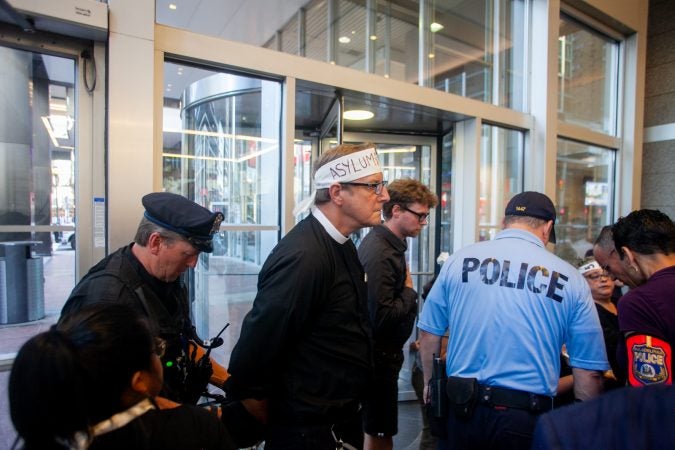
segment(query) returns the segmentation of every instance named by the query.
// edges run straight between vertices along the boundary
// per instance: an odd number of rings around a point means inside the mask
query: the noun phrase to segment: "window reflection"
[[[310,195],[312,175],[312,159],[313,141],[305,139],[296,139],[294,145],[294,205],[299,204],[302,200]],[[304,212],[295,217],[296,223],[306,216],[307,212]]]
[[[557,174],[557,189],[555,203],[558,210],[558,218],[556,224],[556,237],[555,254],[573,264],[581,259],[592,246],[602,227],[611,222],[614,191],[614,171],[615,151],[559,138],[558,143]]]
[[[483,124],[480,163],[479,231],[479,240],[491,240],[502,227],[502,221],[506,205],[512,196],[522,191],[523,187],[523,132]]]
[[[13,246],[0,244],[0,354],[15,353],[25,341],[38,331],[46,329],[57,320],[63,305],[75,283],[76,177],[75,168],[79,159],[76,144],[76,67],[74,59],[25,50],[0,46],[0,60],[2,64],[0,83],[0,108],[2,120],[0,127],[0,209],[0,242],[33,241],[37,244]],[[21,271],[11,255],[16,255],[16,249],[30,253],[23,262],[25,269]],[[13,324],[23,324],[18,328]]]
[[[611,134],[616,134],[616,124],[618,69],[618,43],[611,39],[580,24],[567,16],[561,15],[559,38],[558,109],[558,117],[562,121],[583,126],[594,130]]]
[[[179,62],[165,62],[165,90],[163,124],[163,185],[165,190],[183,195],[210,209],[222,212],[224,217],[220,232],[214,237],[214,252],[200,255],[200,262],[188,278],[193,318],[200,336],[206,337],[217,333],[225,323],[240,323],[255,297],[255,284],[260,267],[278,240],[279,220],[280,127],[281,117],[281,86],[279,82],[211,70],[203,67],[189,67]],[[242,303],[247,305],[231,307],[230,303]],[[230,347],[223,349],[229,355]]]
[[[185,21],[158,5],[156,22],[204,34],[216,34],[221,37],[313,59],[436,89],[519,110],[524,111],[526,52],[529,40],[527,23],[530,2],[525,0],[463,0],[448,2],[436,0],[402,1],[380,0],[328,0],[290,1],[266,0],[264,18],[256,21],[254,34],[248,18],[260,15],[240,7],[232,18],[226,15],[227,27],[210,30]],[[209,3],[203,1],[195,14],[206,16]]]
[[[442,137],[442,148],[440,154],[440,195],[438,209],[440,217],[440,252],[447,252],[451,255],[454,251],[453,238],[452,215],[452,150],[454,143],[454,135],[452,131]]]

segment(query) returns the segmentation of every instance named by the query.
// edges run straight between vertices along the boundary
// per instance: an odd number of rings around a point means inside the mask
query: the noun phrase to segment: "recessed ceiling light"
[[[444,27],[444,26],[436,22],[434,22],[430,24],[430,28],[431,32],[435,33],[443,29]]]
[[[373,41],[377,40],[377,36],[376,35],[372,35],[368,38]]]
[[[343,113],[343,118],[346,120],[366,120],[371,119],[375,115],[370,111],[364,110],[348,110]]]
[[[337,40],[341,43],[346,44],[351,42],[351,39],[349,37],[345,36],[342,36]]]
[[[170,8],[168,9],[174,10],[178,9],[177,8],[176,4],[170,3],[168,7]]]
[[[434,53],[430,53],[429,55],[428,53],[428,58],[431,59],[432,59],[436,56],[435,55]]]

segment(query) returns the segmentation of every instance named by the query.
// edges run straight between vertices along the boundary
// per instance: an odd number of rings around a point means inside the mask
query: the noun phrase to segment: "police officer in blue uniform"
[[[146,194],[142,199],[145,211],[132,243],[112,253],[91,268],[73,290],[62,311],[62,318],[88,304],[105,301],[128,304],[148,318],[155,334],[165,339],[168,345],[166,354],[162,360],[164,368],[164,387],[161,396],[183,403],[195,403],[209,380],[220,387],[228,375],[226,369],[210,359],[198,363],[206,352],[194,343],[200,342],[190,318],[187,290],[180,277],[188,268],[195,266],[201,252],[213,252],[212,237],[219,229],[223,216],[221,212],[213,212],[182,196],[166,192]]]
[[[440,440],[439,449],[522,449],[530,447],[535,423],[539,414],[551,410],[559,377],[561,348],[566,345],[574,375],[574,392],[577,400],[591,399],[601,391],[602,372],[608,369],[602,332],[588,285],[575,268],[544,248],[550,242],[555,243],[555,208],[550,199],[539,192],[522,192],[512,198],[505,210],[504,229],[492,240],[471,245],[454,253],[443,266],[437,280],[427,298],[419,320],[421,352],[425,381],[431,378],[434,354],[440,354],[441,337],[448,329],[449,336],[445,366],[447,377],[445,389],[448,400],[445,438]]]

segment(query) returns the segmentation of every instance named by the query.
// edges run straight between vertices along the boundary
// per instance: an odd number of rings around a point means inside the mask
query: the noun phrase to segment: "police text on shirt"
[[[475,258],[464,258],[462,268],[462,283],[468,283],[471,276],[476,275],[480,276],[480,281],[487,285],[491,285],[499,282],[498,286],[519,289],[527,289],[535,294],[545,292],[545,296],[560,303],[563,298],[557,291],[562,291],[569,277],[556,271],[550,271],[545,267],[537,265],[530,267],[528,263],[521,263],[519,271],[514,269],[511,277],[511,263],[508,259],[501,262],[494,258],[486,258],[482,262]]]

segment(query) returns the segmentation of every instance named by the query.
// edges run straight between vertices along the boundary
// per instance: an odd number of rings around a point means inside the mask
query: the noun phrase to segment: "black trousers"
[[[447,439],[439,439],[439,450],[517,450],[530,449],[535,426],[539,415],[526,410],[479,404],[475,408],[473,416],[467,420],[456,418],[451,411],[447,421]]]
[[[269,425],[265,445],[265,450],[335,450],[338,446],[333,435],[337,438],[359,450],[363,448],[363,433],[362,416],[360,412],[348,420],[332,425]]]

